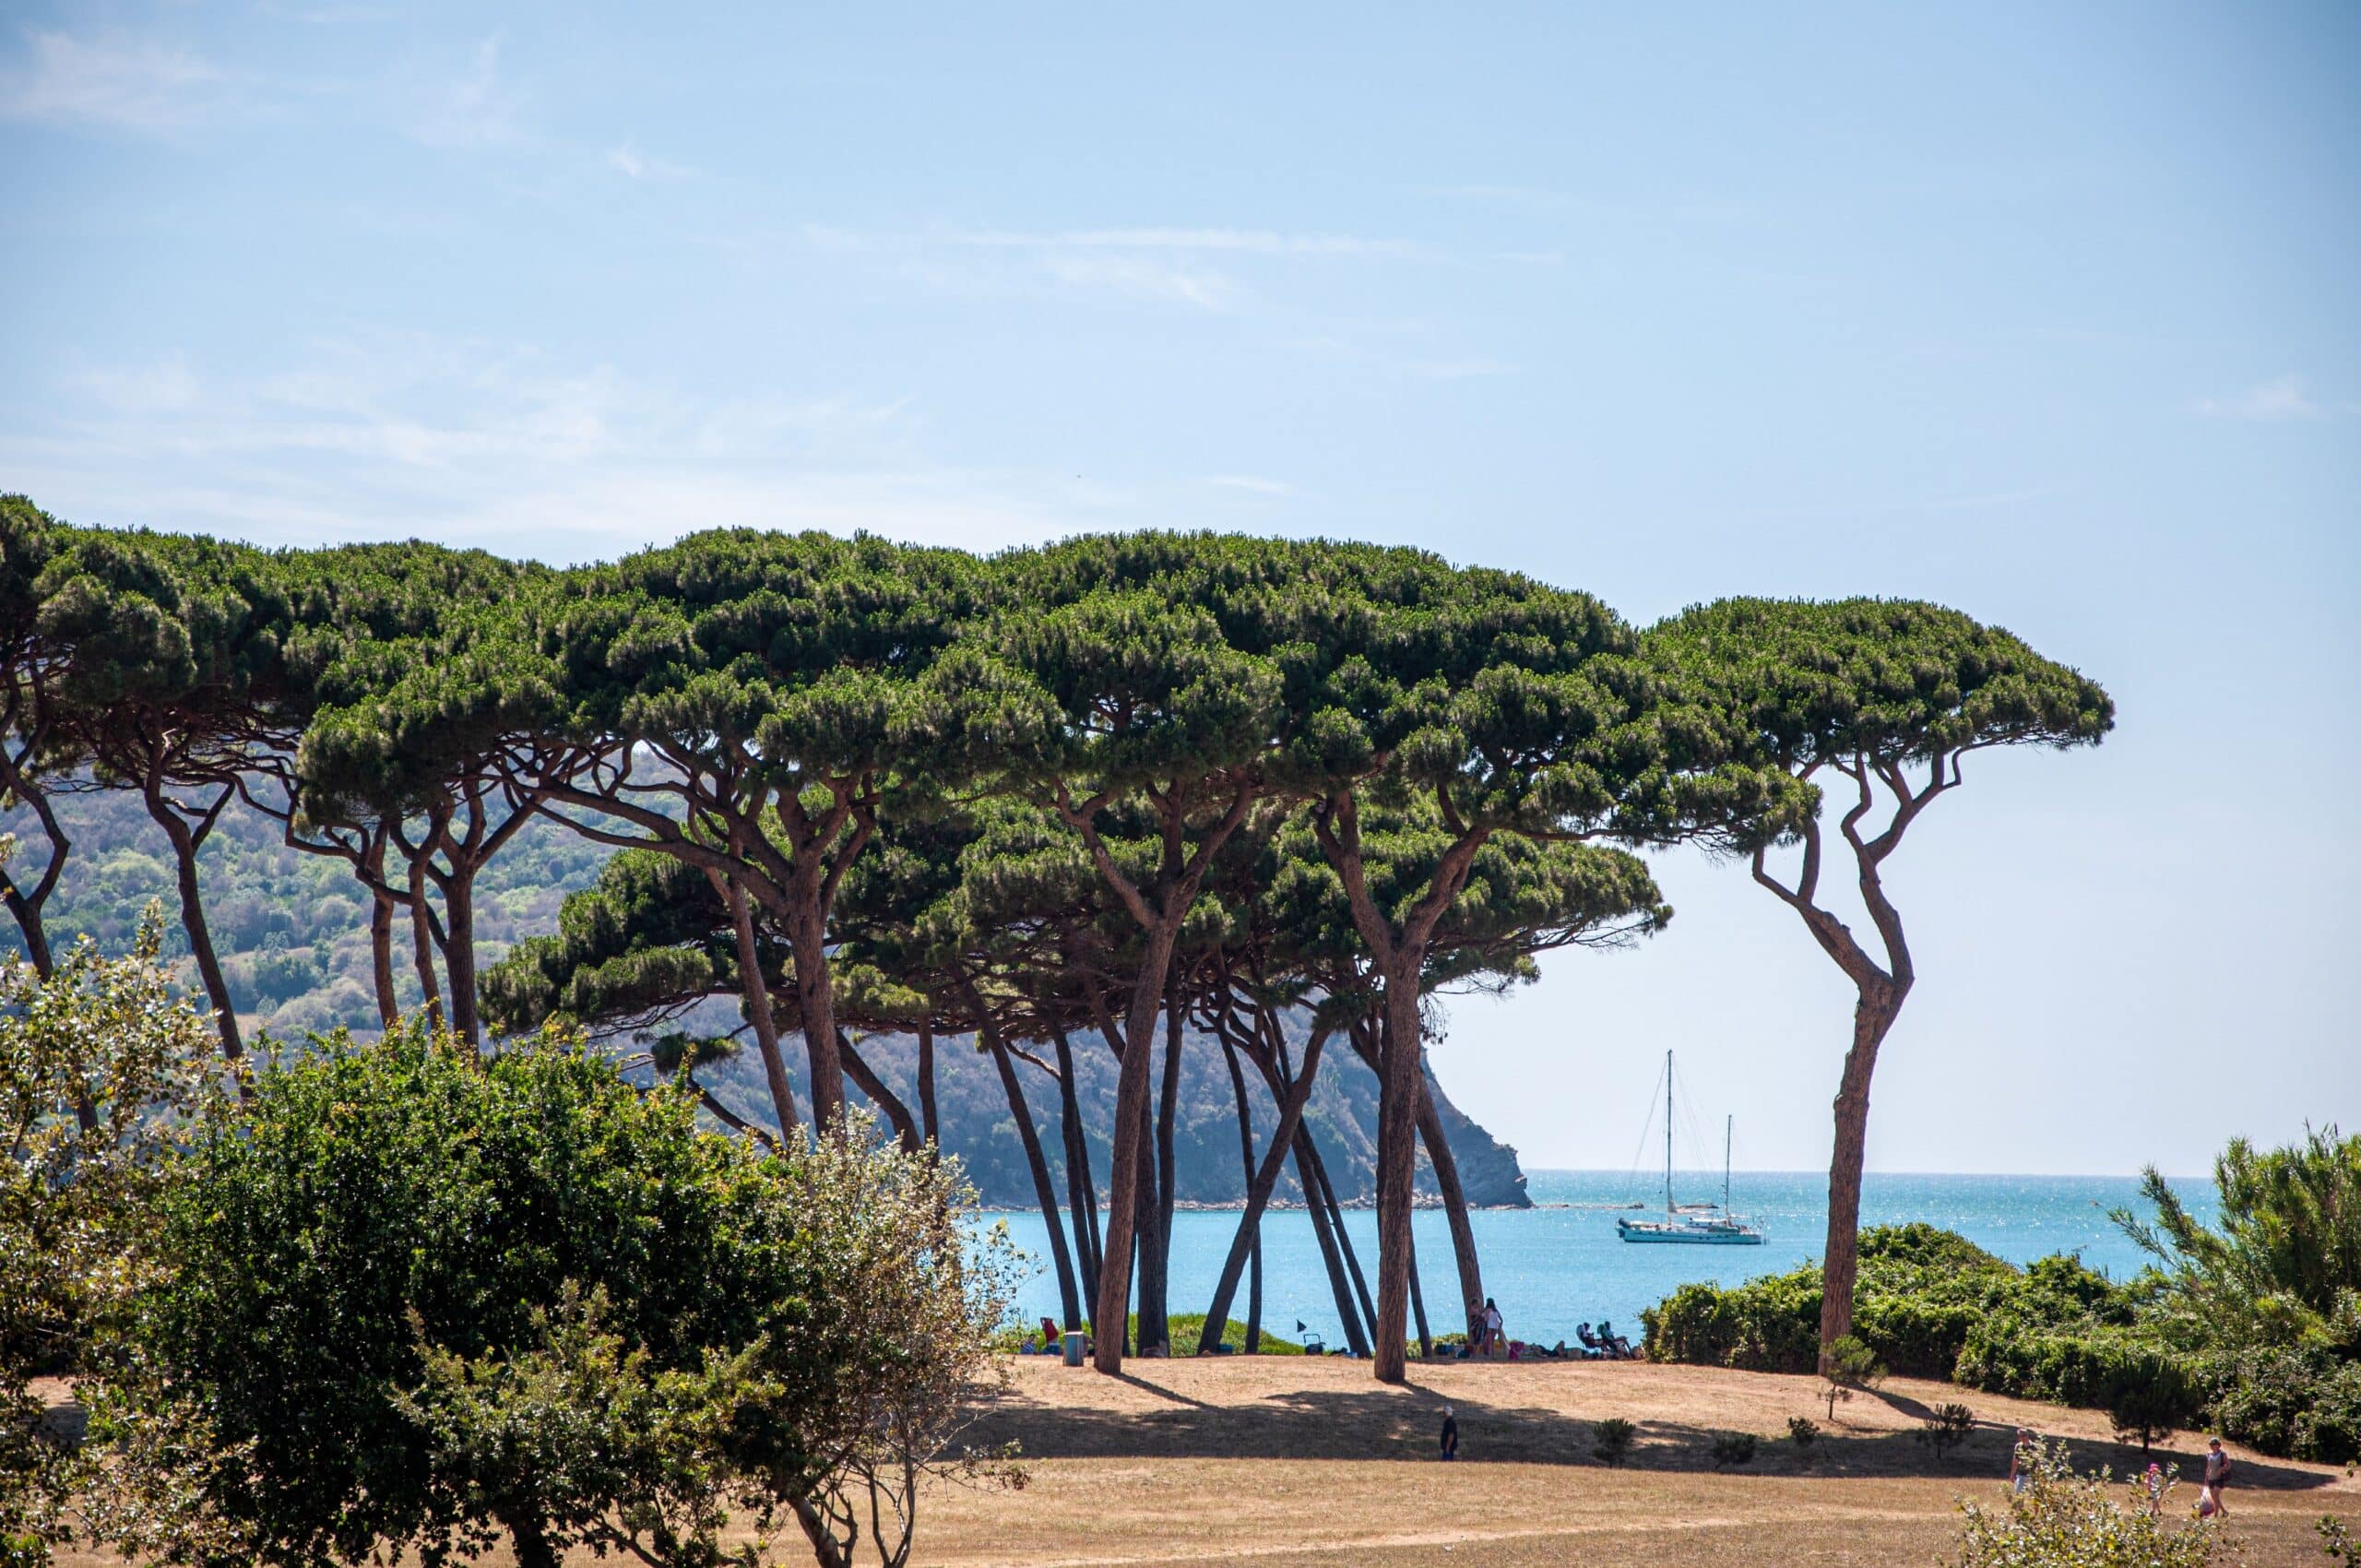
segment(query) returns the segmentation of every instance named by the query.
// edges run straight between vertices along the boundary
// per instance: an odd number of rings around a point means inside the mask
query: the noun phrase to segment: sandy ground
[[[1030,1483],[1020,1491],[938,1488],[925,1499],[916,1562],[952,1568],[1250,1562],[1261,1568],[1406,1568],[1479,1562],[1489,1568],[1574,1563],[1662,1568],[1726,1563],[1837,1564],[1934,1563],[1952,1548],[1962,1497],[1999,1498],[2016,1425],[2071,1441],[2078,1467],[2141,1468],[2139,1450],[2113,1443],[2104,1417],[1901,1379],[1828,1411],[1812,1379],[1629,1363],[1415,1364],[1407,1389],[1375,1385],[1365,1362],[1284,1358],[1133,1362],[1120,1380],[1019,1357],[1009,1392],[987,1411],[976,1437],[1021,1443]],[[2323,1564],[2311,1523],[2327,1513],[2361,1525],[2361,1482],[2338,1470],[2239,1454],[2231,1526],[2254,1568]],[[1968,1443],[1939,1462],[1911,1435],[1929,1408],[1952,1399],[1971,1405],[1980,1424]],[[1624,1466],[1609,1470],[1591,1456],[1593,1423],[1614,1415],[1634,1422],[1640,1436]],[[1751,1465],[1719,1471],[1708,1450],[1716,1432],[1752,1431],[1762,1442]],[[1433,1458],[1434,1431],[1447,1402],[1462,1424],[1462,1461],[1447,1467]],[[1787,1441],[1787,1419],[1798,1414],[1819,1420],[1827,1433],[1808,1459]],[[2183,1438],[2157,1456],[2196,1474],[2202,1442]]]

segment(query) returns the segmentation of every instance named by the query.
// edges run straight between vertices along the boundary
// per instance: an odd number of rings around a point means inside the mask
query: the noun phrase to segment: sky
[[[1927,597],[2002,625],[2106,683],[2120,721],[2096,751],[1979,755],[1888,866],[1922,977],[1880,1060],[1869,1159],[1884,1170],[2198,1172],[2231,1135],[2281,1143],[2312,1122],[2361,1127],[2361,838],[2349,801],[2361,764],[2361,11],[2348,6],[935,7],[32,4],[0,18],[0,482],[76,523],[201,530],[277,545],[412,536],[572,563],[719,525],[822,528],[988,550],[1093,530],[1183,526],[1408,543],[1596,593],[1638,624],[1726,594]],[[1734,1112],[1742,1169],[1822,1166],[1852,992],[1790,912],[1735,868],[1676,851],[1655,859],[1676,920],[1641,951],[1562,956],[1513,998],[1456,1000],[1434,1061],[1450,1092],[1536,1167],[1629,1166],[1667,1045],[1708,1123]]]

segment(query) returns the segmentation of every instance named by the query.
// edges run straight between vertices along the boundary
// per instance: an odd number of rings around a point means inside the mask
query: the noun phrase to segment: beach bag
[[[2197,1515],[2201,1519],[2213,1517],[2218,1508],[2213,1488],[2207,1486],[2201,1489],[2197,1508]]]

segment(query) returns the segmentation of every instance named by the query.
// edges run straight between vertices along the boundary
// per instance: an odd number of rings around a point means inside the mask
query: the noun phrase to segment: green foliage
[[[1821,1435],[1821,1428],[1808,1417],[1796,1416],[1788,1418],[1787,1428],[1790,1440],[1800,1455],[1808,1455]]]
[[[1835,1404],[1851,1399],[1857,1390],[1873,1388],[1888,1375],[1888,1369],[1880,1361],[1874,1349],[1859,1339],[1850,1335],[1842,1336],[1826,1347],[1821,1359],[1821,1370],[1830,1420],[1833,1420]]]
[[[47,981],[18,957],[0,963],[0,1143],[9,1153],[0,1169],[0,1542],[30,1562],[64,1533],[65,1455],[42,1427],[42,1408],[28,1386],[35,1373],[80,1371],[90,1346],[153,1275],[151,1206],[173,1146],[193,1116],[217,1094],[211,1025],[175,998],[170,977],[156,962],[160,921],[151,906],[128,956],[107,959],[86,939],[68,949]]]
[[[2341,1136],[2331,1125],[2288,1147],[2260,1151],[2242,1139],[2233,1141],[2214,1163],[2221,1219],[2215,1230],[2199,1225],[2155,1170],[2146,1171],[2142,1190],[2153,1220],[2119,1210],[2114,1218],[2163,1265],[2164,1276],[2142,1317],[2181,1360],[2222,1433],[2270,1452],[2333,1464],[2361,1459],[2361,1135]]]
[[[2356,1547],[2345,1525],[2332,1515],[2323,1515],[2316,1524],[2316,1531],[2322,1538],[2322,1553],[2333,1562],[2349,1564],[2361,1562],[2361,1547]]]
[[[1594,1455],[1609,1467],[1619,1466],[1629,1452],[1637,1434],[1637,1429],[1630,1420],[1620,1418],[1606,1418],[1595,1425],[1592,1448]]]
[[[1922,1420],[1920,1427],[1912,1433],[1914,1439],[1928,1448],[1938,1461],[1968,1439],[1975,1430],[1975,1419],[1973,1410],[1963,1403],[1950,1402],[1939,1407]]]
[[[2133,1481],[2120,1502],[2107,1470],[2077,1477],[2069,1467],[2063,1445],[2033,1442],[2020,1451],[2027,1483],[1999,1510],[1970,1499],[1960,1503],[1964,1522],[1957,1557],[1945,1560],[1958,1568],[2197,1568],[2235,1560],[2235,1550],[2217,1523],[2181,1519],[2170,1501],[2176,1483],[2166,1482],[2164,1507],[2152,1510],[2143,1483]]]
[[[1757,1453],[1758,1440],[1755,1434],[1748,1432],[1723,1432],[1714,1434],[1710,1443],[1711,1455],[1715,1466],[1726,1468],[1750,1464]]]
[[[528,1562],[573,1541],[673,1543],[663,1561],[691,1562],[726,1508],[818,1507],[885,1428],[940,1432],[940,1411],[914,1417],[922,1385],[951,1400],[967,1392],[1006,1292],[993,1266],[970,1276],[957,1240],[961,1197],[932,1165],[833,1139],[791,1160],[764,1159],[744,1145],[698,1131],[690,1100],[668,1090],[635,1091],[605,1062],[558,1038],[516,1046],[488,1062],[407,1028],[369,1047],[328,1038],[314,1055],[258,1075],[248,1104],[208,1119],[164,1206],[159,1253],[168,1270],[146,1298],[128,1367],[94,1407],[94,1432],[133,1454],[114,1479],[119,1539],[159,1516],[195,1513],[229,1525],[250,1561],[355,1561],[409,1545],[436,1562],[505,1529]],[[180,1450],[148,1463],[135,1449],[159,1432],[190,1434]]]
[[[2159,1347],[2130,1346],[2112,1357],[2097,1404],[2109,1414],[2119,1440],[2139,1442],[2144,1454],[2156,1443],[2195,1420],[2200,1403],[2198,1391],[2184,1363]]]

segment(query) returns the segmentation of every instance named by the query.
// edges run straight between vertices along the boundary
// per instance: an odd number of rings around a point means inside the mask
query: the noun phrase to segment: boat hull
[[[1764,1240],[1761,1233],[1739,1230],[1711,1230],[1702,1228],[1634,1226],[1628,1222],[1619,1222],[1619,1235],[1625,1242],[1695,1245],[1761,1245]]]

